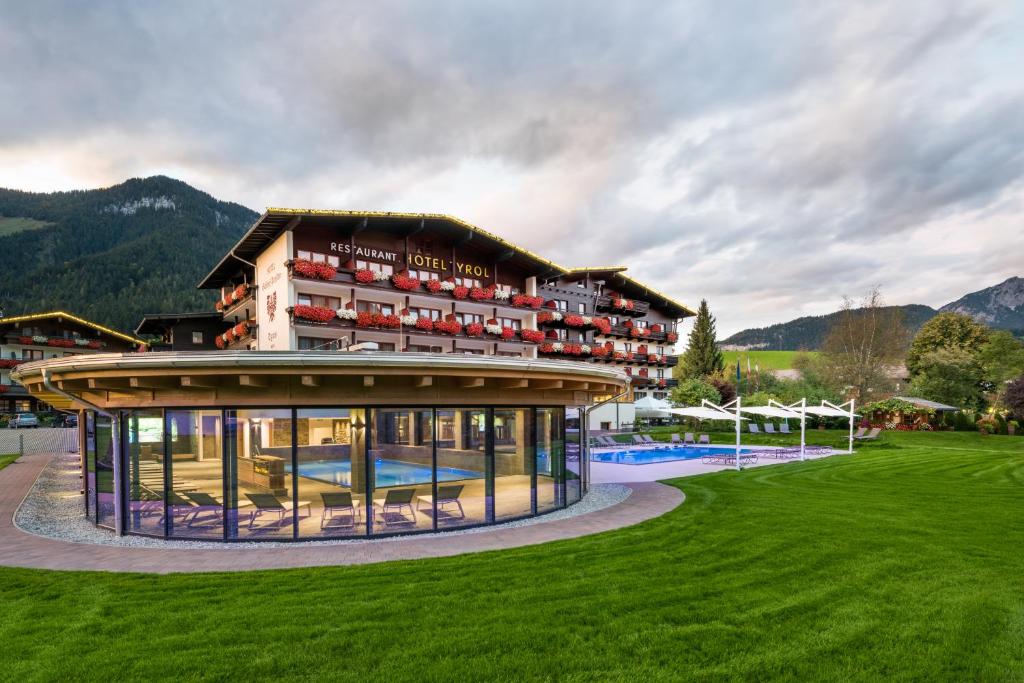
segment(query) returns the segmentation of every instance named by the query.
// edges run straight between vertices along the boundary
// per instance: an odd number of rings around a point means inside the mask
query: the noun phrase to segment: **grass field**
[[[0,470],[12,463],[19,457],[19,454],[0,454]]]
[[[722,351],[723,357],[727,368],[732,367],[734,372],[738,358],[741,363],[743,371],[746,372],[747,362],[749,356],[751,369],[757,364],[761,370],[781,370],[792,369],[794,357],[799,353],[813,355],[818,352],[778,351]]]
[[[50,225],[50,223],[29,218],[19,217],[6,217],[0,216],[0,237],[18,233],[24,231],[44,228]]]
[[[376,680],[393,681],[490,680],[915,680],[1024,680],[1024,438],[958,433],[892,433],[855,455],[737,472],[726,471],[675,481],[688,497],[683,506],[660,518],[617,532],[502,552],[370,566],[235,574],[154,576],[0,569],[0,676],[7,680]]]

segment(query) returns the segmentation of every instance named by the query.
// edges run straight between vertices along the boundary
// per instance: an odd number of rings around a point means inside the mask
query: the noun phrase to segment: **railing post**
[[[25,456],[24,443],[24,434],[19,432],[19,458]]]

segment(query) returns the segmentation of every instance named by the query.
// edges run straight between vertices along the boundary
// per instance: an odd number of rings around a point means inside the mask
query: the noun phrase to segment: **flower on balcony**
[[[398,289],[406,291],[415,291],[419,289],[421,285],[421,281],[418,279],[399,274],[396,274],[391,277],[392,284]]]
[[[215,339],[215,344],[216,348],[221,349],[225,349],[227,344],[224,339],[223,335],[218,335]]]
[[[656,385],[660,388],[664,388],[668,385],[666,379],[659,379]]]
[[[250,333],[250,327],[248,321],[243,321],[232,328],[235,337],[239,339],[243,338]]]
[[[651,331],[655,333],[660,333],[664,331],[664,326],[661,324],[656,323],[651,325]]]
[[[625,353],[625,357],[627,361],[633,361],[635,357],[634,353],[630,351],[626,351]]]
[[[513,327],[503,326],[500,331],[500,335],[503,340],[508,341],[514,339],[516,335],[516,331]]]
[[[354,272],[354,278],[356,282],[363,284],[372,284],[375,280],[375,271],[368,269],[359,269]]]
[[[305,320],[321,323],[326,323],[335,318],[336,314],[334,310],[329,308],[316,306],[302,305],[297,305],[293,307],[293,316]]]
[[[659,356],[656,354],[649,354],[647,357],[648,362],[655,363],[661,362],[659,360]]]
[[[429,332],[434,330],[434,321],[429,318],[425,317],[418,317],[415,321],[414,326],[417,330]]]
[[[626,352],[620,351],[613,351],[613,358],[618,361],[626,360],[627,357]]]
[[[641,338],[645,337],[649,335],[649,331],[647,328],[633,327],[630,332],[630,335],[635,338]]]
[[[538,346],[538,353],[554,353],[554,345],[551,343],[543,343]]]
[[[640,344],[637,349],[637,353],[641,355],[646,355],[648,352],[648,348],[646,344]]]
[[[611,331],[611,323],[607,318],[599,317],[593,317],[592,324],[601,334],[608,335]]]
[[[456,288],[456,283],[446,280],[443,281],[440,281],[439,287],[441,291],[453,292]]]
[[[573,343],[564,343],[563,346],[563,353],[576,356],[582,355],[582,345]]]
[[[613,301],[613,307],[623,310],[634,310],[635,304],[632,300],[623,298],[614,298]]]
[[[545,336],[543,332],[536,330],[524,329],[518,334],[523,341],[534,343],[539,343],[543,342]]]
[[[470,290],[467,286],[459,285],[452,288],[452,296],[457,299],[465,299],[469,296]]]
[[[607,357],[610,352],[608,348],[601,346],[592,346],[591,349],[591,355],[596,358],[603,358]]]
[[[474,337],[478,337],[483,335],[484,329],[484,325],[481,323],[470,323],[465,326],[465,332],[467,336]]]
[[[677,341],[678,340],[678,336],[676,332],[667,332],[666,335],[666,340],[669,342],[673,343]]]
[[[47,340],[47,344],[52,347],[62,347],[67,348],[74,347],[75,343],[73,339],[55,338],[51,338]]]
[[[414,327],[419,316],[408,314],[404,314],[399,316],[401,324],[408,327]]]
[[[538,324],[544,324],[550,322],[559,322],[563,320],[563,317],[561,313],[556,311],[544,311],[537,314],[537,320]]]
[[[495,335],[500,335],[502,331],[503,327],[493,322],[489,322],[484,325],[484,329],[488,334]]]
[[[508,301],[511,295],[510,290],[500,289],[493,289],[493,299],[500,301]]]
[[[44,344],[48,342],[49,338],[43,335],[35,335],[31,337],[32,342],[40,344]]]
[[[552,299],[553,300],[548,300],[545,304],[547,308],[556,309],[558,305],[557,301]]]
[[[332,280],[337,273],[337,269],[329,264],[320,262],[314,262],[304,259],[295,259],[292,266],[293,272],[303,277],[325,280]]]
[[[522,307],[527,307],[535,309],[539,309],[544,305],[544,301],[543,297],[536,296],[531,296],[520,294],[516,294],[511,297],[511,302],[513,306]]]
[[[494,298],[494,289],[490,287],[485,288],[479,287],[474,287],[470,289],[469,296],[474,300],[480,301],[481,300],[489,300]]]
[[[89,342],[89,340],[81,337],[78,337],[74,339],[76,345],[81,346],[88,346]]]
[[[21,360],[13,359],[0,359],[0,368],[11,368],[15,367],[21,363]]]
[[[435,279],[429,279],[425,284],[426,289],[430,292],[435,294],[441,291],[443,283],[439,280]]]
[[[33,337],[29,336],[18,336],[18,343],[23,344],[30,344],[34,343]]]
[[[455,320],[441,320],[437,321],[434,321],[434,330],[451,335],[458,335],[462,330],[462,324]]]
[[[581,354],[586,355],[590,355],[592,352],[592,347],[587,344],[580,345]]]
[[[344,308],[336,310],[336,315],[338,319],[345,320],[356,320],[358,313],[354,309]]]
[[[398,329],[401,325],[401,320],[399,316],[394,314],[388,314],[374,313],[373,321],[376,326],[387,329]]]
[[[647,377],[648,375],[648,370],[645,368],[640,368],[638,372],[638,376],[643,377]]]
[[[584,321],[583,316],[576,314],[568,314],[564,316],[564,322],[567,326],[576,327],[581,327],[585,325]]]
[[[98,349],[102,347],[103,343],[99,341],[95,340],[91,341],[89,341],[87,345],[89,349]]]

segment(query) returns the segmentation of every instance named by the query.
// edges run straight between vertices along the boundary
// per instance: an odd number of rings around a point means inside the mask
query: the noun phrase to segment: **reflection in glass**
[[[95,412],[87,410],[85,422],[86,437],[85,490],[85,508],[87,517],[95,521],[96,470]]]
[[[222,413],[218,410],[201,411],[187,410],[171,410],[166,412],[167,430],[169,434],[170,469],[171,483],[167,501],[170,535],[191,538],[222,538],[224,534],[223,495]]]
[[[537,413],[536,437],[537,441],[536,463],[537,483],[537,509],[538,513],[564,506],[562,491],[563,479],[562,469],[564,461],[564,408],[538,408]]]
[[[531,410],[522,408],[512,409],[499,408],[494,411],[494,424],[495,514],[497,521],[530,515],[532,511],[531,490],[531,477],[534,460],[532,441]]]
[[[362,410],[326,408],[322,409],[298,409],[297,414],[297,470],[298,500],[311,503],[311,515],[299,517],[299,537],[324,537],[362,535],[366,533],[366,478],[364,454],[365,450],[365,417]]]
[[[371,531],[375,534],[382,534],[433,528],[433,428],[430,409],[374,409],[372,413],[373,419],[369,457],[373,507]]]
[[[95,462],[97,521],[98,525],[114,528],[115,523],[113,473],[114,462],[113,458],[112,423],[111,418],[101,415],[96,415],[96,449]]]
[[[305,499],[293,502],[291,468],[292,422],[290,409],[245,409],[227,411],[227,424],[229,439],[229,471],[233,476],[228,478],[227,494],[228,536],[234,538],[292,538],[294,534],[295,515],[301,519],[311,517],[311,500]]]
[[[437,486],[436,509],[437,527],[442,528],[483,523],[487,521],[486,459],[486,411],[482,409],[438,409],[437,414]]]
[[[573,418],[576,428],[572,430],[565,428],[565,470],[566,504],[572,504],[580,500],[582,493],[582,463],[580,421],[578,417],[580,411],[574,408],[566,409],[566,419]]]
[[[164,506],[163,502],[164,480],[164,423],[161,409],[131,411],[126,416],[127,441],[125,445],[127,473],[127,527],[129,531],[160,536],[164,535]]]

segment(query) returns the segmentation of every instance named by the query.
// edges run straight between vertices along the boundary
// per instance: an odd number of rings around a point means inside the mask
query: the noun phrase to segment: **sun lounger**
[[[732,465],[736,464],[736,452],[723,451],[704,455],[700,458],[703,464]],[[758,457],[758,452],[751,452],[747,453],[741,453],[739,457],[741,465],[748,464],[756,464]]]
[[[256,519],[265,514],[277,515],[276,523],[279,527],[283,525],[288,514],[296,512],[305,506],[307,515],[311,515],[311,507],[309,501],[300,501],[294,504],[290,501],[280,501],[275,495],[262,493],[245,493],[247,497],[256,508],[250,512],[248,528],[252,529]]]
[[[754,434],[759,434],[760,432],[757,424],[753,422],[749,422],[748,425],[749,433]]]
[[[194,505],[191,518],[188,523],[189,527],[194,526],[201,516],[207,513],[203,520],[205,522],[214,522],[219,523],[223,517],[223,504],[208,493],[202,492],[192,491],[183,493],[184,497],[191,501]]]
[[[449,485],[447,486],[438,486],[437,490],[436,509],[435,514],[440,515],[443,511],[448,519],[465,519],[465,514],[464,509],[459,499],[465,485]],[[430,495],[422,495],[417,497],[417,509],[422,511],[424,502],[430,510],[434,505],[434,498]],[[458,513],[457,517],[449,511],[453,505],[457,509]]]
[[[705,433],[699,434],[699,439],[698,443],[702,445],[707,445],[711,443],[709,435]]]
[[[829,446],[817,445],[805,445],[805,453],[818,454],[822,454],[832,452],[833,448]]]
[[[671,434],[670,443],[673,445],[684,445],[685,442],[681,439],[679,435],[675,433]]]
[[[864,435],[867,430],[868,429],[864,427],[860,427],[853,435],[853,439],[858,439],[864,436]]]
[[[877,440],[879,437],[882,428],[872,428],[868,434],[859,436],[855,435],[853,438],[856,440],[866,441],[869,440]]]
[[[415,494],[415,489],[389,489],[384,499],[374,499],[373,503],[380,511],[381,516],[386,526],[417,523],[415,510],[412,504]],[[411,518],[405,516],[406,509],[410,512]]]
[[[769,422],[764,424],[764,434],[775,434],[776,432],[775,428],[773,423]]]
[[[689,432],[685,433],[683,441],[684,445],[695,445],[695,441],[694,434]]]
[[[633,435],[632,439],[635,444],[640,445],[647,445],[641,435]]]
[[[779,433],[783,434],[790,434],[792,433],[789,427],[788,422],[784,421],[780,425]]]
[[[323,507],[320,525],[321,530],[333,528],[353,528],[360,518],[359,507],[359,501],[353,499],[350,492],[321,492]],[[336,517],[345,520],[338,523],[331,523]]]
[[[607,436],[599,436],[598,438],[603,442],[605,446],[612,447],[620,447],[620,444],[613,437],[605,435]]]

